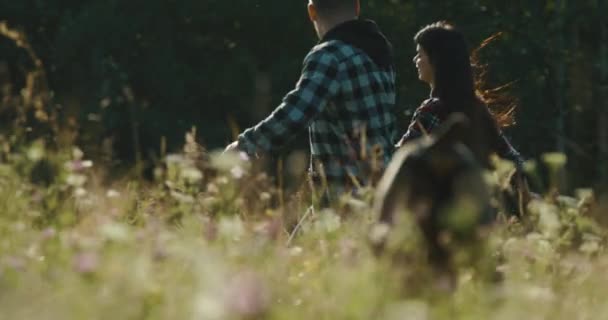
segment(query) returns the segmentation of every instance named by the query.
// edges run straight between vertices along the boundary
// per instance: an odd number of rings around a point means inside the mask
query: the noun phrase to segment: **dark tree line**
[[[200,140],[210,148],[222,147],[232,139],[231,120],[241,128],[252,125],[272,110],[297,79],[303,57],[316,40],[306,15],[306,0],[291,1],[277,0],[252,1],[248,0],[31,0],[14,1],[0,0],[0,20],[25,33],[44,66],[53,95],[52,103],[65,127],[72,126],[78,133],[77,142],[91,153],[101,156],[111,151],[113,159],[129,164],[137,158],[150,159],[159,154],[161,137],[165,138],[170,149],[180,148],[185,132],[196,126]],[[473,46],[495,33],[503,31],[503,36],[482,52],[482,61],[489,63],[488,86],[514,82],[509,93],[518,99],[517,125],[507,130],[515,145],[529,158],[548,151],[561,151],[569,156],[570,186],[606,185],[608,178],[608,23],[604,16],[608,9],[607,0],[461,1],[370,0],[362,2],[364,17],[375,19],[395,45],[399,73],[399,119],[404,127],[412,111],[427,94],[427,89],[417,81],[411,59],[414,53],[413,36],[422,25],[438,20],[449,20],[464,30]],[[0,36],[0,63],[7,66],[15,93],[24,85],[26,72],[34,67],[28,55],[12,41]]]

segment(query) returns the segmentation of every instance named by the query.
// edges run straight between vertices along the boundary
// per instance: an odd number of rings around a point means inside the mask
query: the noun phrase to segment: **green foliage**
[[[61,118],[77,123],[79,144],[96,159],[103,155],[128,163],[139,159],[158,159],[161,137],[165,137],[169,150],[178,150],[184,132],[195,126],[199,128],[198,138],[211,148],[222,147],[233,138],[227,123],[231,117],[241,129],[252,125],[267,115],[296,81],[303,57],[316,40],[306,14],[306,1],[194,1],[140,0],[32,1],[5,1],[0,4],[0,20],[24,31],[47,71],[55,99],[51,107],[59,107]],[[581,187],[606,172],[597,160],[604,157],[606,147],[595,147],[608,145],[603,127],[606,80],[606,34],[601,1],[521,1],[501,2],[482,0],[464,2],[384,1],[363,1],[363,16],[377,20],[395,46],[399,75],[399,95],[398,112],[404,128],[411,112],[427,94],[427,88],[418,82],[411,61],[414,51],[412,37],[422,25],[446,18],[461,27],[474,47],[492,34],[503,32],[501,39],[482,51],[482,62],[489,63],[489,88],[516,81],[510,93],[520,101],[517,113],[518,125],[508,131],[523,154],[532,158],[544,152],[555,151],[566,153],[571,160],[567,166],[578,174],[569,176],[570,186]],[[12,43],[0,39],[3,59],[8,63],[17,91],[23,74],[18,68],[31,69],[32,63],[26,54]]]

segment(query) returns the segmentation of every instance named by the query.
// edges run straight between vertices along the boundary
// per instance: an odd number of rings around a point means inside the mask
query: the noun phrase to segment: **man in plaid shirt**
[[[330,187],[336,188],[332,192],[343,192],[346,188],[365,183],[369,155],[378,155],[380,167],[386,165],[390,159],[396,142],[395,91],[395,72],[391,45],[373,21],[357,19],[360,9],[359,0],[310,0],[308,7],[309,15],[321,40],[305,57],[301,76],[294,90],[285,95],[282,103],[263,121],[239,135],[238,140],[229,146],[227,150],[238,149],[250,155],[272,151],[282,146],[299,131],[308,128],[311,148],[311,171],[314,181],[326,181]]]

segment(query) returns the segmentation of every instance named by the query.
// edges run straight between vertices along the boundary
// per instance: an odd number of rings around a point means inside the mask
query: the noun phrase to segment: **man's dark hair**
[[[331,16],[340,13],[350,13],[351,10],[354,15],[356,12],[356,6],[357,0],[311,0],[317,9],[318,13],[323,16],[328,17],[326,16]]]

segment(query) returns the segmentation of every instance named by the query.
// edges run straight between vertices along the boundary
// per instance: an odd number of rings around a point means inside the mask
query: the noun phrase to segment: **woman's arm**
[[[399,147],[404,144],[417,138],[430,134],[435,128],[439,126],[442,120],[436,112],[436,105],[427,100],[423,105],[416,110],[406,132],[396,146]]]

